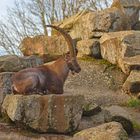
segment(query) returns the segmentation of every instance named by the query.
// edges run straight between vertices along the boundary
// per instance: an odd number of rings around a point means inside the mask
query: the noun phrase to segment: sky
[[[0,19],[1,19],[6,16],[7,11],[7,7],[13,7],[14,3],[15,0],[0,0]],[[0,47],[0,55],[5,54],[7,53]]]
[[[0,19],[4,16],[6,15],[7,7],[8,6],[9,7],[13,7],[14,3],[15,0],[0,0]]]

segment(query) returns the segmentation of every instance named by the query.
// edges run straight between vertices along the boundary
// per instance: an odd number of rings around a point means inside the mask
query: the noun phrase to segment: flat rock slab
[[[14,123],[1,123],[0,121],[0,140],[66,140],[70,138],[71,138],[71,136],[56,134],[41,134],[31,131],[30,131],[27,129],[23,128],[23,129],[14,125],[12,124]]]
[[[11,132],[7,134],[7,132],[0,132],[0,139],[3,140],[66,140],[70,139],[66,136],[56,135],[47,135],[49,134],[43,135],[44,134],[40,135],[36,135],[32,134],[32,136],[30,133],[30,136],[25,135],[27,134],[23,135],[25,134],[20,134],[20,131],[19,133],[13,132]]]
[[[18,124],[21,123],[39,132],[63,133],[67,133],[75,131],[77,129],[81,119],[82,113],[82,107],[84,103],[84,97],[81,95],[44,95],[46,96],[34,95],[27,96],[19,95],[7,95],[5,99],[2,106],[3,114],[7,114],[10,119],[14,122]]]

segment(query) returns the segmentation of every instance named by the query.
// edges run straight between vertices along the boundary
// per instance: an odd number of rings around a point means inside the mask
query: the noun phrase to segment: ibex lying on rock
[[[12,80],[12,89],[14,94],[23,94],[27,95],[31,93],[42,93],[46,94],[49,92],[56,94],[62,94],[63,92],[63,86],[66,79],[70,70],[73,74],[74,72],[79,73],[81,70],[76,58],[77,53],[72,39],[68,33],[67,33],[62,29],[58,27],[50,25],[47,25],[47,27],[51,27],[55,29],[61,33],[66,40],[69,48],[69,52],[55,61],[54,63],[46,65],[39,66],[34,68],[27,68],[18,72],[13,75]]]

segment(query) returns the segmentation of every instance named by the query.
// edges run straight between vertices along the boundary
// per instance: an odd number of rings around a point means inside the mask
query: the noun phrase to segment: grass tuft
[[[85,56],[77,59],[85,61],[93,62],[98,61],[94,58],[89,56]]]
[[[138,122],[134,121],[132,121],[134,129],[137,131],[140,131],[140,124]]]
[[[127,102],[127,106],[130,107],[139,108],[140,106],[140,100],[135,98],[132,98]]]
[[[88,56],[85,56],[78,59],[80,60],[94,62],[98,63],[96,64],[107,65],[109,67],[117,67],[117,65],[113,64],[112,64],[108,61],[104,59],[96,59],[92,57]]]

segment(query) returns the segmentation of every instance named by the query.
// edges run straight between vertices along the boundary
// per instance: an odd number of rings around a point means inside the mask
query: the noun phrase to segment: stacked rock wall
[[[140,30],[139,22],[139,18],[140,0],[114,0],[110,8],[105,9],[101,11],[89,11],[85,10],[80,12],[73,16],[60,22],[53,24],[60,27],[66,30],[72,37],[77,43],[78,57],[90,56],[96,58],[102,58],[110,62],[110,63],[115,64],[128,76],[132,70],[140,70],[140,32],[138,31],[133,31],[133,29]],[[57,54],[60,55],[67,51],[67,46],[65,41],[61,38],[59,36],[54,30],[53,32],[53,36],[51,37],[40,36],[34,38],[30,38],[21,42],[21,47],[25,55],[34,54],[32,53],[46,54],[47,49],[47,51],[53,55]],[[40,42],[49,42],[45,46]],[[43,48],[39,50],[35,48]],[[45,47],[46,50],[43,50]]]
[[[132,1],[119,0],[115,0],[111,7],[104,10],[95,12],[89,11],[83,11],[78,13],[70,18],[56,24],[68,31],[74,40],[77,40],[77,48],[79,51],[78,57],[88,56],[105,59],[109,61],[110,63],[118,65],[125,74],[129,76],[123,86],[124,92],[137,94],[140,93],[140,80],[139,76],[140,64],[140,31],[130,31],[138,22],[138,18],[139,2],[135,0],[133,4]],[[43,96],[39,95],[24,96],[20,95],[6,95],[11,93],[11,76],[16,72],[24,68],[37,66],[43,63],[41,59],[34,57],[30,57],[22,59],[15,56],[7,56],[7,60],[4,56],[0,64],[0,84],[0,102],[3,114],[9,117],[17,125],[22,124],[29,128],[30,128],[42,133],[50,132],[53,133],[69,133],[77,130],[81,120],[84,102],[84,96],[78,95],[47,95]],[[128,138],[127,134],[132,133],[133,129],[132,123],[129,120],[126,115],[119,114],[118,112],[112,112],[111,110],[116,111],[118,108],[114,107],[109,109],[111,117],[107,120],[101,111],[100,113],[103,119],[100,123],[105,123],[106,120],[115,121],[116,114],[128,122],[131,129],[127,129],[124,125],[114,122],[104,124],[95,128],[84,130],[74,136],[73,140],[83,139],[85,140],[93,137],[99,139],[107,138],[111,140],[118,139],[127,140]],[[51,37],[43,36],[39,36],[32,38],[25,38],[21,43],[20,48],[26,56],[34,54],[45,55],[49,53],[55,55],[60,55],[68,50],[65,40],[53,31],[55,35]],[[97,114],[93,116],[94,120],[92,123],[96,120],[95,117],[96,115],[99,122],[99,111]],[[120,108],[119,108],[119,112],[123,112]]]

